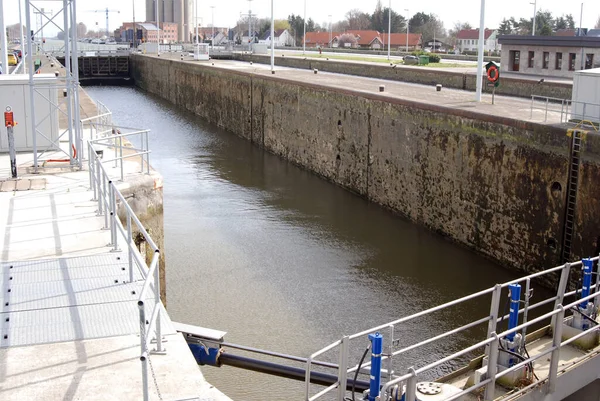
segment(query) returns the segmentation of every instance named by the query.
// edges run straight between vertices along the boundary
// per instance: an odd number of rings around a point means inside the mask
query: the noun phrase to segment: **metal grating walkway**
[[[141,272],[134,268],[134,283],[128,283],[129,275],[127,253],[108,253],[94,256],[13,262],[5,262],[1,263],[0,292],[0,348],[60,342],[134,334],[139,334],[139,313],[137,301],[144,282]],[[161,315],[164,335],[175,333],[166,312],[162,308]],[[150,301],[153,297],[151,291],[146,306],[146,314],[151,312]]]

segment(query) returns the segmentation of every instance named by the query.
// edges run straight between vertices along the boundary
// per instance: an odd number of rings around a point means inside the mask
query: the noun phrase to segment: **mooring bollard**
[[[379,92],[383,92],[385,91],[385,87],[384,85],[380,85],[379,88]]]
[[[437,84],[436,87],[436,91],[440,92],[442,88],[442,85],[441,84]]]
[[[314,69],[314,74],[317,74],[318,73],[318,69]]]
[[[11,174],[12,178],[17,178],[16,154],[15,150],[14,137],[13,127],[16,125],[11,107],[7,105],[4,115],[5,121],[5,125],[7,129],[8,141],[10,159],[11,167]]]

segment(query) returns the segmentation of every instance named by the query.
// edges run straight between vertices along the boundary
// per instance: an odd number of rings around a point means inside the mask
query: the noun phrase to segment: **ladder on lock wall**
[[[571,250],[574,231],[576,206],[579,174],[580,164],[581,140],[581,131],[577,130],[572,130],[572,136],[571,153],[568,180],[567,191],[566,208],[563,238],[562,256],[563,262],[569,261],[571,256]]]

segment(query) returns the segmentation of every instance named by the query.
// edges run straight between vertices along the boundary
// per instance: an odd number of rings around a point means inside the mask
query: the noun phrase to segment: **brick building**
[[[533,36],[505,35],[499,37],[499,41],[502,45],[501,66],[502,71],[518,72],[526,74],[563,77],[573,77],[573,71],[600,67],[600,37],[586,36]]]

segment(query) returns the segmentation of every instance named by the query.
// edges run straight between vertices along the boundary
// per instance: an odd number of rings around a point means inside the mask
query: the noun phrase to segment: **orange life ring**
[[[499,71],[496,65],[491,65],[487,71],[487,77],[489,82],[495,83],[499,78]]]

